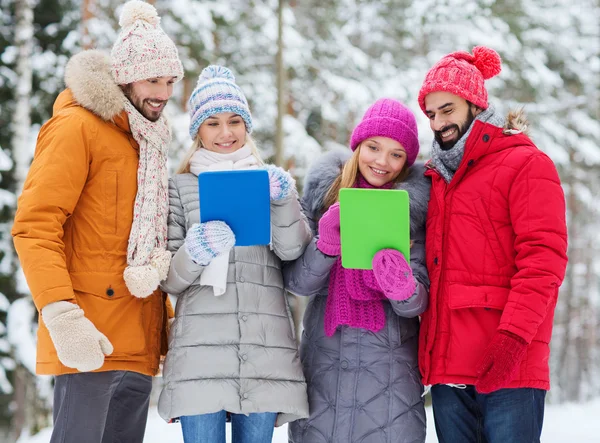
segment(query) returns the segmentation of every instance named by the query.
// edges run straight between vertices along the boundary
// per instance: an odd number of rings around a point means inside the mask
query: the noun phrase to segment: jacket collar
[[[465,147],[465,152],[460,167],[472,160],[477,161],[483,156],[522,145],[534,145],[528,136],[528,121],[523,109],[508,112],[504,125],[500,127],[492,124],[475,121],[473,129],[470,134]]]
[[[123,92],[113,79],[111,72],[111,63],[109,55],[99,50],[87,50],[73,56],[66,65],[65,72],[65,83],[68,89],[61,93],[54,106],[55,113],[68,106],[80,106],[88,110],[107,122],[112,122],[124,132],[130,133],[129,121],[124,106],[126,98]]]
[[[465,152],[459,167],[451,181],[448,185],[449,190],[459,183],[464,174],[484,156],[508,149],[518,146],[535,146],[528,136],[528,120],[522,108],[518,110],[510,111],[507,116],[504,125],[501,127],[479,121],[474,121],[473,126],[465,145]],[[441,177],[430,160],[426,165],[427,170],[425,175],[431,177],[435,180],[437,176]]]

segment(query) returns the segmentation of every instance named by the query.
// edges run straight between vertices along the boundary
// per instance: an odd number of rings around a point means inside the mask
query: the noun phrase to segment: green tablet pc
[[[410,227],[409,194],[403,190],[391,190],[344,188],[339,193],[340,208],[342,267],[349,269],[372,269],[372,259],[379,250],[386,249],[398,249],[410,262]]]

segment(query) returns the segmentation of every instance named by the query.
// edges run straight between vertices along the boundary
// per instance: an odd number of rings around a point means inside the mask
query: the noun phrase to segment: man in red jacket
[[[549,344],[556,301],[567,263],[567,236],[564,195],[554,163],[535,146],[526,133],[527,123],[522,111],[500,116],[488,102],[484,81],[501,71],[500,55],[488,48],[476,47],[472,53],[456,52],[443,57],[427,74],[419,95],[419,106],[428,117],[435,137],[427,173],[432,182],[427,224],[426,253],[431,282],[429,307],[422,317],[419,351],[419,362],[424,384],[431,386],[436,431],[440,442],[479,442],[483,435],[488,443],[539,442],[542,426],[545,394],[549,387]]]

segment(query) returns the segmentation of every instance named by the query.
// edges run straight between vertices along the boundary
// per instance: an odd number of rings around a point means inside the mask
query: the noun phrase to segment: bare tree
[[[16,0],[15,5],[15,45],[18,51],[18,57],[16,72],[18,78],[15,93],[15,99],[16,103],[12,121],[13,134],[12,139],[13,157],[15,161],[15,170],[16,192],[20,193],[28,171],[31,158],[29,138],[31,123],[31,116],[30,100],[32,84],[32,76],[31,57],[33,49],[33,9],[35,5],[35,0]],[[15,438],[19,437],[23,429],[28,426],[26,417],[30,409],[27,400],[28,391],[35,388],[26,377],[27,369],[17,362],[13,380],[14,388],[14,399],[16,407],[12,422],[12,432]]]
[[[18,59],[16,69],[16,73],[18,77],[15,96],[16,105],[12,121],[13,136],[12,141],[15,164],[16,193],[20,193],[27,174],[32,156],[29,139],[31,123],[31,109],[30,102],[32,83],[32,73],[31,58],[33,50],[33,9],[37,0],[17,0],[15,4],[16,25],[15,30],[15,45],[18,50]]]
[[[598,357],[598,329],[600,322],[598,307],[599,301],[598,274],[594,268],[600,247],[597,234],[599,216],[597,206],[598,202],[599,170],[598,166],[590,166],[577,158],[573,149],[569,149],[570,162],[567,167],[560,170],[566,194],[569,248],[568,253],[569,263],[558,301],[555,320],[555,329],[552,342],[552,369],[555,389],[550,392],[557,402],[574,401],[584,401],[596,396],[600,390],[600,382],[596,379],[600,364]]]
[[[278,5],[278,28],[277,51],[276,59],[277,81],[277,116],[275,142],[275,164],[279,166],[283,166],[283,146],[284,140],[283,121],[283,117],[286,111],[285,88],[285,70],[283,58],[284,47],[283,38],[283,10],[285,6],[285,0],[279,0]]]
[[[82,47],[85,49],[90,49],[94,46],[94,42],[88,30],[89,22],[95,15],[94,12],[95,0],[83,0],[81,7],[81,22],[80,22],[82,42]]]

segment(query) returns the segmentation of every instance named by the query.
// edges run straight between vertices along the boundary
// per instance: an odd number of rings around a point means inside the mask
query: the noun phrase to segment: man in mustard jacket
[[[138,0],[133,0],[124,5],[120,21],[122,30],[109,56],[97,51],[85,51],[70,59],[65,71],[66,88],[55,101],[52,118],[41,128],[34,158],[18,204],[12,235],[35,304],[41,315],[38,330],[37,373],[55,375],[54,428],[51,442],[96,443],[111,441],[142,442],[146,423],[152,376],[158,372],[160,355],[166,351],[166,327],[173,310],[158,285],[166,276],[170,260],[166,247],[168,200],[166,159],[171,135],[162,111],[172,93],[173,84],[184,76],[175,45],[159,26],[159,18],[153,6]]]

